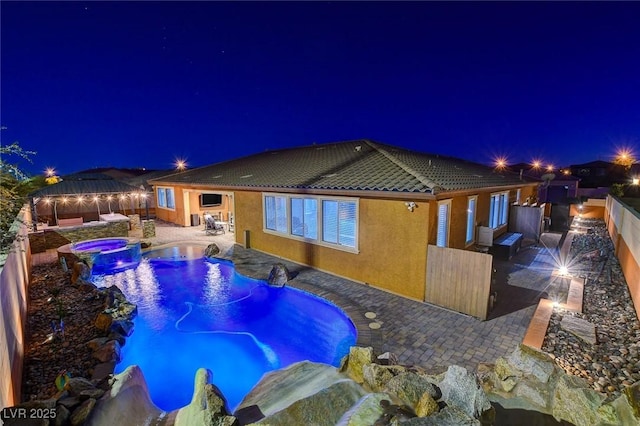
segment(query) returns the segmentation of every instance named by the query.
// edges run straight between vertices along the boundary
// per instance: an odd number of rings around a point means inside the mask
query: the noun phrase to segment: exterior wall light
[[[412,202],[405,202],[405,205],[410,212],[413,212],[414,210],[417,206],[415,202],[411,201]]]

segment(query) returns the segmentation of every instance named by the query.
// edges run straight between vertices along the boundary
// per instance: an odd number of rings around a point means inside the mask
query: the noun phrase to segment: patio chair
[[[222,224],[216,221],[213,216],[208,214],[204,215],[205,223],[205,231],[206,235],[213,235],[224,234],[225,232]]]

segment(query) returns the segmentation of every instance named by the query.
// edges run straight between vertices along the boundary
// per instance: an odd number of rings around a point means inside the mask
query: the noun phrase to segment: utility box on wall
[[[200,218],[199,214],[191,214],[191,226],[199,226],[200,224]]]
[[[490,247],[493,245],[493,229],[489,227],[481,226],[477,226],[477,240],[476,245]]]

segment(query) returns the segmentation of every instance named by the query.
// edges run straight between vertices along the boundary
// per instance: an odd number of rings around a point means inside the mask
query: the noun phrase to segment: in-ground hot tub
[[[78,259],[85,261],[91,267],[94,274],[101,274],[106,270],[111,271],[115,269],[122,270],[137,266],[141,259],[141,247],[139,239],[116,237],[87,240],[75,243],[71,243],[58,248],[58,258],[65,258],[67,265],[71,266],[70,261],[74,263]]]

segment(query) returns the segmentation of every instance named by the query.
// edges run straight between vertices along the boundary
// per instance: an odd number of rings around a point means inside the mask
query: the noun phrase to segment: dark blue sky
[[[191,168],[271,149],[360,138],[487,163],[495,156],[506,156],[510,163],[540,159],[558,166],[600,159],[611,160],[617,148],[630,146],[638,154],[640,124],[640,2],[574,2],[442,2],[13,2],[1,1],[1,102],[2,144],[18,140],[23,148],[38,151],[26,169],[37,174],[52,165],[62,175],[95,166],[170,168],[177,157],[185,158]]]

